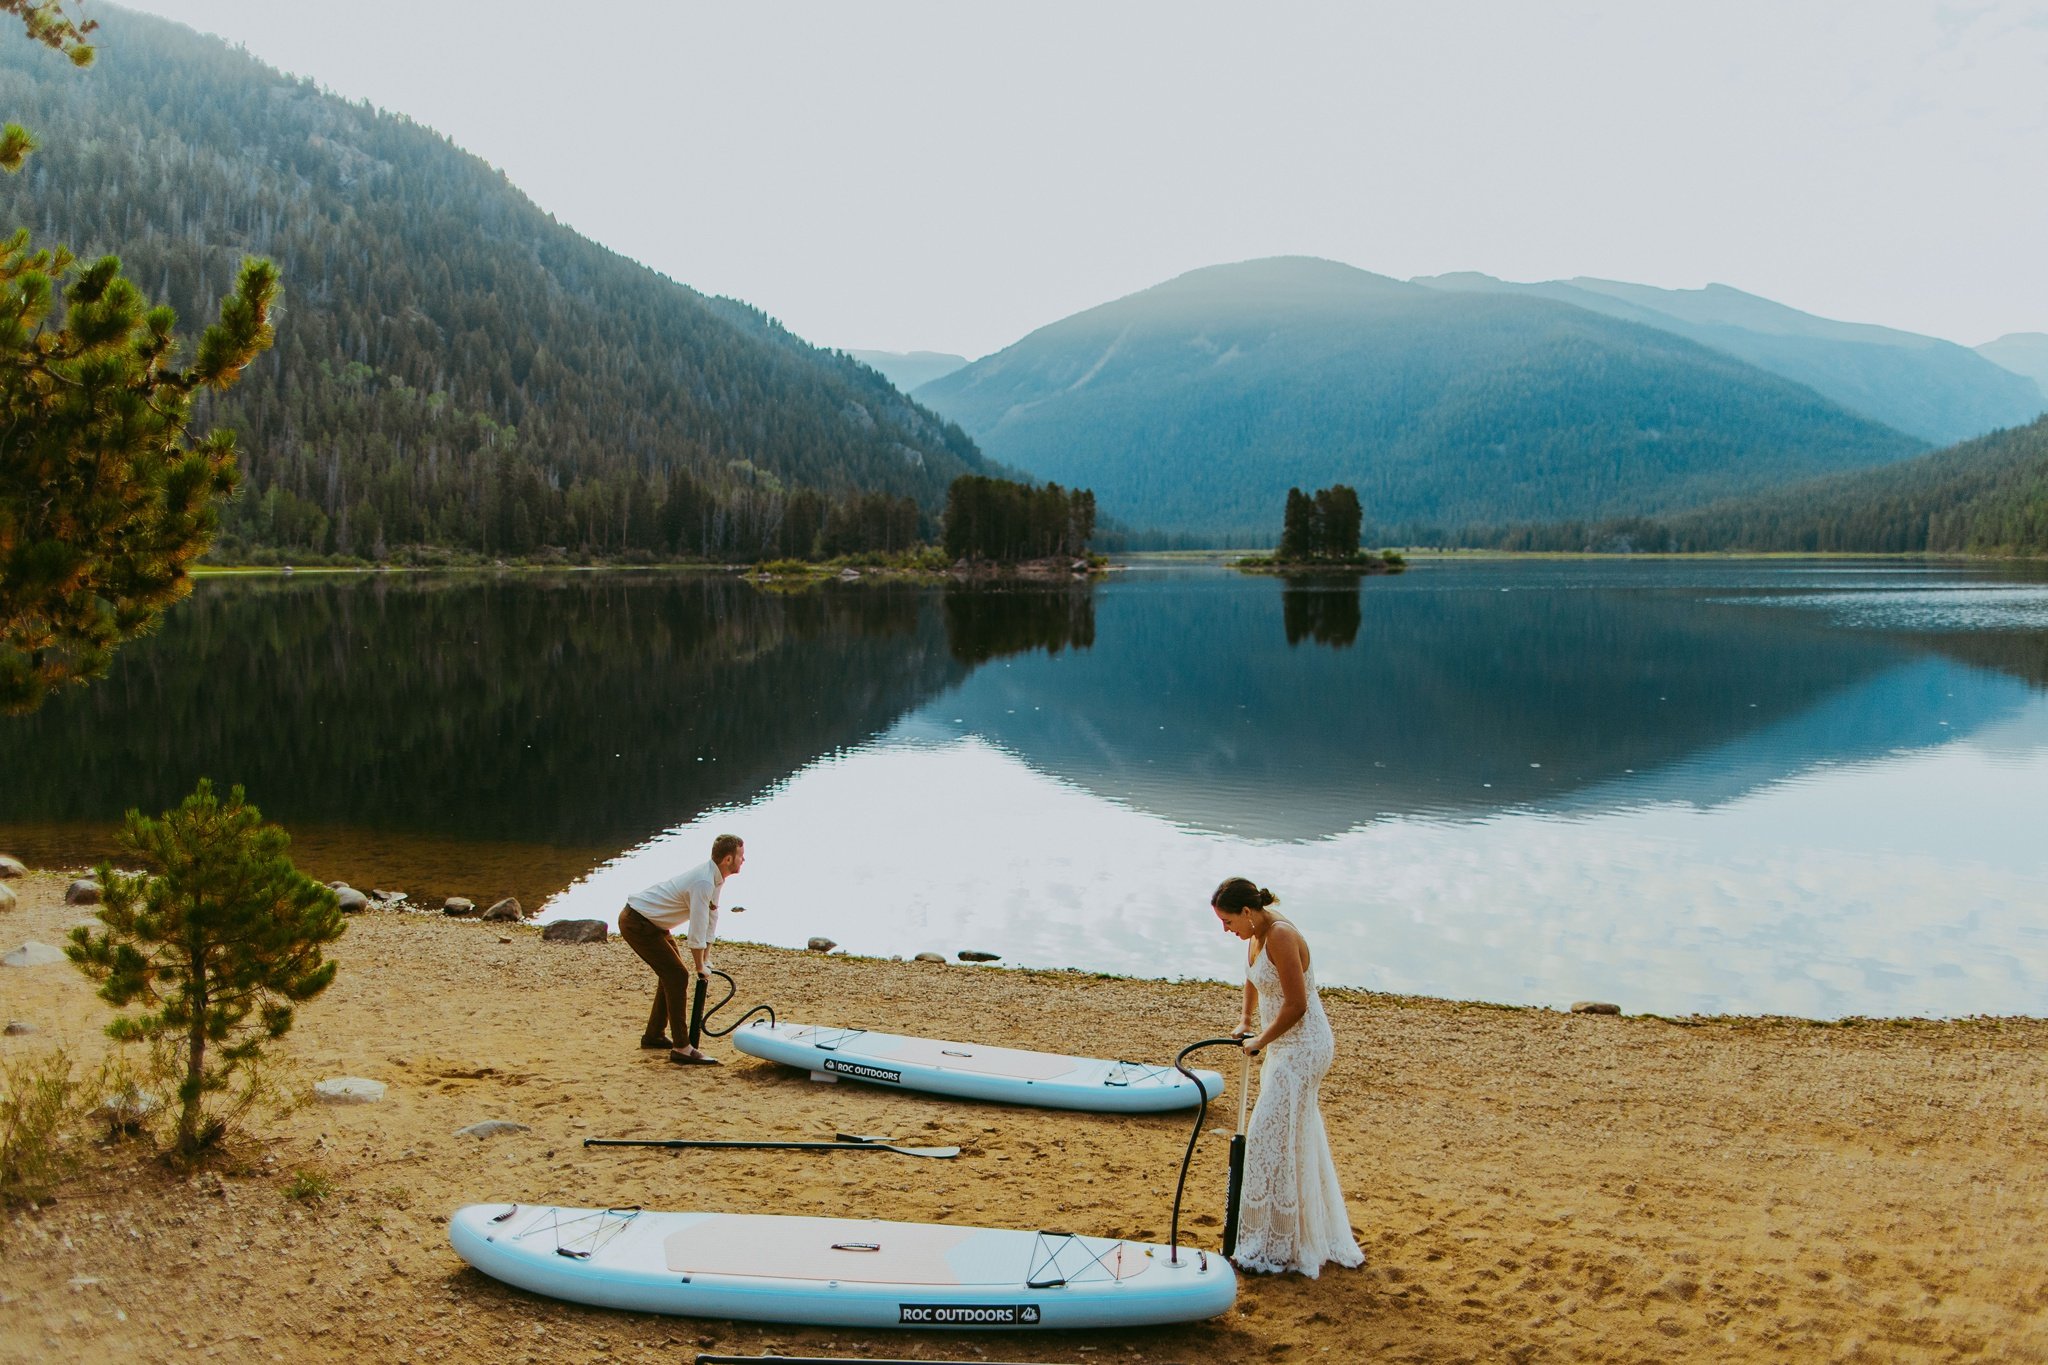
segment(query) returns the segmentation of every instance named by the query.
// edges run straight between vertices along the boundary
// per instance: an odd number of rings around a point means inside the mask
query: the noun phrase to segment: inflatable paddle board
[[[1158,1112],[1192,1107],[1200,1102],[1202,1092],[1173,1066],[1078,1057],[852,1029],[758,1021],[733,1033],[732,1042],[742,1053],[809,1070],[815,1080],[853,1080],[949,1096],[1053,1108],[1120,1113]],[[1201,1089],[1213,1100],[1225,1089],[1220,1073],[1200,1070]]]
[[[465,1261],[491,1277],[541,1295],[602,1307],[711,1318],[870,1328],[1013,1329],[1107,1328],[1196,1321],[1221,1314],[1235,1303],[1236,1272],[1223,1256],[1182,1247],[1175,1262],[1166,1246],[1049,1232],[818,1217],[481,1204],[461,1208],[450,1220],[450,1242]]]

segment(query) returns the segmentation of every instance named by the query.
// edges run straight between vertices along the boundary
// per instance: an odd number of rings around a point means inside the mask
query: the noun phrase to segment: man
[[[641,1044],[643,1048],[668,1048],[670,1062],[682,1065],[718,1065],[720,1060],[704,1054],[689,1036],[689,999],[693,975],[701,992],[708,981],[710,945],[716,940],[720,892],[726,879],[739,873],[746,857],[742,839],[724,833],[713,840],[709,862],[628,897],[618,921],[621,936],[656,974],[658,985]],[[692,965],[686,968],[671,936],[678,927],[684,928]]]

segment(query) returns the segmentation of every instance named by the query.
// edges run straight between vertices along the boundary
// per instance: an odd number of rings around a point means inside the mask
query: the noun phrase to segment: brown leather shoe
[[[642,1049],[657,1050],[668,1050],[673,1048],[673,1044],[666,1036],[657,1035],[644,1035],[639,1045]]]
[[[668,1060],[672,1063],[680,1065],[722,1065],[720,1059],[699,1053],[695,1055],[679,1049],[670,1051]]]

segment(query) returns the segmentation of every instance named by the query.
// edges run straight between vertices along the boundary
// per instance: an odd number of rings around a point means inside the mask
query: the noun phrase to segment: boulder
[[[929,962],[944,963],[948,960],[940,953],[928,951],[916,953],[913,960],[920,962]]]
[[[372,1079],[356,1077],[337,1077],[318,1081],[314,1087],[315,1098],[325,1103],[379,1103],[385,1096],[388,1087],[383,1083]]]
[[[442,907],[444,915],[455,917],[464,917],[473,916],[476,912],[476,907],[473,901],[464,897],[447,897]]]
[[[836,942],[827,937],[819,936],[813,936],[807,940],[807,950],[815,952],[828,953],[838,946]]]
[[[960,950],[957,954],[958,959],[966,962],[991,962],[1000,960],[1000,955],[980,950]]]
[[[1621,1012],[1619,1006],[1613,1003],[1593,1001],[1576,1001],[1570,1007],[1570,1011],[1575,1014],[1585,1014],[1618,1016]]]
[[[587,943],[602,943],[607,940],[608,927],[604,921],[591,919],[557,921],[546,926],[542,935],[544,941],[580,944]]]
[[[23,863],[12,856],[0,854],[0,879],[16,879],[26,875],[27,869]]]
[[[487,1120],[467,1126],[456,1131],[455,1136],[468,1137],[484,1140],[499,1136],[533,1131],[530,1126],[520,1123],[500,1120]]]
[[[373,889],[368,893],[371,900],[384,909],[393,910],[401,908],[408,897],[407,892]]]
[[[522,905],[516,898],[508,896],[498,901],[483,912],[481,919],[488,922],[519,921],[525,917]]]
[[[344,884],[335,889],[340,908],[345,913],[351,914],[360,913],[368,909],[371,903],[369,899],[364,893]]]
[[[35,967],[58,964],[68,960],[61,949],[32,940],[25,942],[18,948],[0,956],[0,964],[12,967]]]
[[[16,908],[18,899],[14,891],[3,883],[0,883],[0,912],[10,911]]]
[[[65,903],[76,905],[100,904],[102,890],[98,882],[90,878],[80,878],[70,883],[65,894]]]

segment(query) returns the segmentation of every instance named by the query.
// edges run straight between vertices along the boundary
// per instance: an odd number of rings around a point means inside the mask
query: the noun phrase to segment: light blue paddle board
[[[1118,1113],[1162,1112],[1196,1106],[1204,1090],[1212,1100],[1224,1091],[1223,1077],[1215,1071],[1198,1071],[1201,1089],[1170,1065],[1072,1056],[854,1029],[758,1021],[733,1032],[733,1046],[746,1054],[808,1070],[816,1080],[848,1080],[956,1097],[1052,1108]]]
[[[1236,1272],[1222,1256],[1183,1247],[1175,1258],[1166,1246],[1053,1232],[817,1217],[479,1204],[457,1210],[450,1222],[450,1243],[465,1261],[495,1279],[541,1295],[600,1307],[713,1318],[868,1328],[1051,1329],[1113,1328],[1197,1321],[1228,1311],[1236,1297]]]

